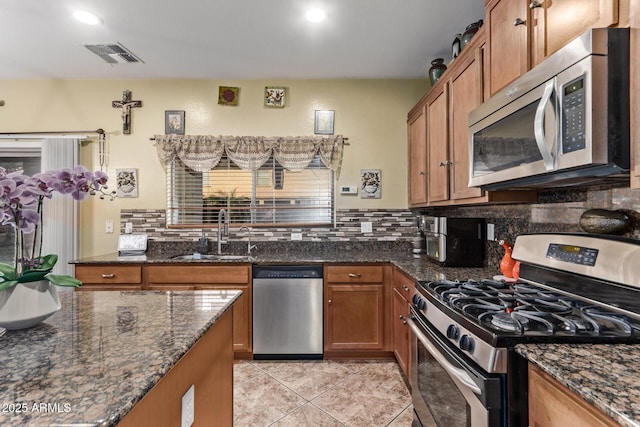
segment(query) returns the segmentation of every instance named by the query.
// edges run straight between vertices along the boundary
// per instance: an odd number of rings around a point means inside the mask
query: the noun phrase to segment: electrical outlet
[[[195,389],[193,383],[182,397],[181,404],[181,427],[191,427],[193,424],[195,419],[194,408],[194,401]]]
[[[490,241],[494,241],[495,239],[495,228],[494,224],[488,223],[487,226],[487,240]]]
[[[302,239],[302,233],[291,233],[291,240],[294,241],[301,241]]]
[[[112,220],[107,220],[105,223],[105,233],[106,233],[110,234],[114,232],[114,224]]]
[[[133,229],[133,224],[130,222],[126,222],[125,224],[124,233],[127,234],[131,234]]]
[[[364,233],[371,233],[372,231],[372,222],[361,222],[361,232]]]

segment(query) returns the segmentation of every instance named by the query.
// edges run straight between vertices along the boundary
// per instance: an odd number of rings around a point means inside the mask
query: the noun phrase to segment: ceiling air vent
[[[126,48],[119,43],[110,43],[106,44],[86,44],[85,47],[108,63],[112,64],[121,63],[145,63],[143,61]]]

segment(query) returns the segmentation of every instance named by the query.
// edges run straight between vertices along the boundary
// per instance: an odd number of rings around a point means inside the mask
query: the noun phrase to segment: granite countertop
[[[640,345],[610,344],[521,344],[516,346],[516,351],[591,404],[625,427],[640,427],[640,363]]]
[[[17,331],[6,331],[0,338],[0,425],[41,425],[81,423],[88,426],[115,426],[131,409],[176,363],[216,321],[230,308],[242,292],[230,291],[192,291],[170,292],[149,291],[131,292],[108,291],[96,292],[59,292],[62,308],[43,323],[33,328]]]

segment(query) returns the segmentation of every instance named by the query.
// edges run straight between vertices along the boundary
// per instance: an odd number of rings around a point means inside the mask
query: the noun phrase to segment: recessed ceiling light
[[[79,21],[86,24],[91,25],[96,25],[101,23],[102,21],[99,17],[89,12],[83,11],[77,11],[73,13],[73,17]]]
[[[319,9],[312,9],[307,12],[305,16],[308,21],[313,22],[319,22],[323,21],[326,17],[326,13],[323,10]]]

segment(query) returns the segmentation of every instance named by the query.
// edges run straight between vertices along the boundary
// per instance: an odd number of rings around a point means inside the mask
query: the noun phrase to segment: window
[[[232,225],[270,226],[277,225],[328,225],[333,223],[334,205],[334,172],[325,166],[317,154],[307,168],[296,173],[285,169],[272,157],[256,171],[243,170],[239,168],[224,155],[220,161],[213,169],[202,173],[189,169],[177,156],[172,160],[168,175],[167,226],[188,226],[199,227],[209,224],[217,224],[218,213],[221,209],[225,209]]]

